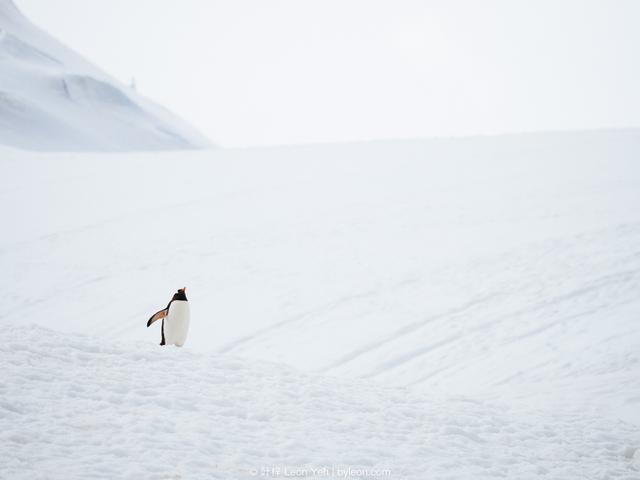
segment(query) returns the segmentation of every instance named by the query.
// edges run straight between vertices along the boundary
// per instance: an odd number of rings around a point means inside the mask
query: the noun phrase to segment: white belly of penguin
[[[165,344],[170,345],[183,346],[186,340],[189,328],[190,314],[189,305],[188,301],[174,300],[169,307],[169,312],[167,316],[164,320],[164,326]]]

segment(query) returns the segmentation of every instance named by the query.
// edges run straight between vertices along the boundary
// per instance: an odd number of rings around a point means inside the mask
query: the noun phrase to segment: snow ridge
[[[20,13],[11,0],[0,0],[0,143],[29,150],[118,150],[153,150],[202,148],[210,145],[209,141],[180,119],[109,76],[98,68],[32,24]]]

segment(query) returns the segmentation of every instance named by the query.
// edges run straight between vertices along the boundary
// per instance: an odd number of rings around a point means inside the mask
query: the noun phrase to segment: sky
[[[13,0],[32,21],[124,83],[134,77],[139,91],[186,119],[217,144],[230,147],[520,132],[528,131],[640,126],[640,2],[633,0],[441,0],[225,0]]]

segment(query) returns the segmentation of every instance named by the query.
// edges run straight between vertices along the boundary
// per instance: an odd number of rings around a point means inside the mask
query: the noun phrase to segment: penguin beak
[[[186,287],[183,287],[183,290],[186,294]]]

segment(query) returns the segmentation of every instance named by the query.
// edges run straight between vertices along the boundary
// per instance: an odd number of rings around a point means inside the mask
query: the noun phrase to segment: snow
[[[198,354],[143,343],[119,344],[89,336],[65,335],[38,327],[9,327],[0,346],[4,372],[1,386],[0,429],[3,447],[0,459],[5,478],[75,478],[170,479],[292,478],[306,472],[305,478],[368,478],[366,471],[374,478],[514,478],[632,478],[640,472],[628,458],[638,431],[631,424],[578,414],[527,412],[487,402],[454,397],[445,398],[361,380],[349,381],[303,374],[277,364],[252,362],[226,355]],[[348,477],[339,473],[350,468],[355,473]]]
[[[235,150],[111,154],[29,152],[0,147],[0,328],[4,335],[0,347],[0,469],[7,478],[240,478],[273,477],[276,469],[353,468],[351,478],[369,478],[358,469],[390,470],[390,478],[571,478],[634,479],[640,478],[640,208],[640,131],[631,129]],[[183,349],[159,347],[160,330],[146,327],[148,316],[166,305],[175,289],[187,285],[191,310],[190,334]],[[318,471],[307,478],[327,478]]]
[[[93,150],[154,150],[200,148],[210,145],[206,139],[183,121],[114,79],[33,25],[20,13],[11,0],[0,0],[0,143],[30,150]]]

